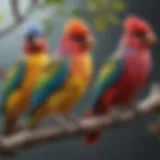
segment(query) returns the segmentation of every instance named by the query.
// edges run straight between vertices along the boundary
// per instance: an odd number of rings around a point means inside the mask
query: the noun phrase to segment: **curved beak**
[[[40,46],[41,44],[41,38],[37,37],[39,38],[34,38],[33,40],[33,44],[37,46]]]
[[[148,32],[145,36],[145,41],[148,45],[152,46],[153,45],[157,42],[157,35],[153,32]]]
[[[93,48],[94,47],[96,42],[93,36],[91,35],[87,35],[89,36],[86,36],[85,40],[83,42],[83,46],[89,49]]]

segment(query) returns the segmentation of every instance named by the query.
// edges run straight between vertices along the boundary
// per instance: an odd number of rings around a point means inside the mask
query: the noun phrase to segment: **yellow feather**
[[[114,69],[116,66],[114,65],[116,64],[111,61],[110,62],[108,61],[103,67],[100,72],[100,77],[104,78],[102,77],[105,76],[107,74],[111,73]]]
[[[91,79],[92,75],[92,61],[90,56],[88,55],[83,56],[78,57],[80,58],[72,59],[72,69],[68,78],[63,86],[57,92],[52,94],[47,100],[43,106],[38,110],[31,121],[30,126],[33,127],[37,125],[46,115],[60,113],[68,113],[72,110],[74,105],[79,101],[86,91]]]
[[[27,66],[26,72],[23,80],[21,86],[10,95],[7,101],[7,105],[6,106],[7,112],[13,114],[13,112],[16,112],[16,115],[18,115],[22,113],[27,109],[31,96],[33,89],[35,86],[38,80],[40,75],[42,72],[44,68],[49,62],[49,58],[48,54],[44,54],[38,53],[40,54],[31,55],[27,56],[26,60]],[[9,74],[11,75],[14,73],[12,72]]]

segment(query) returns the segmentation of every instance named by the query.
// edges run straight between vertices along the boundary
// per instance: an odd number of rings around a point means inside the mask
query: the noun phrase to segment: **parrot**
[[[23,40],[22,43],[22,49],[24,54],[24,58],[19,61],[14,65],[12,66],[7,75],[7,78],[5,82],[3,91],[2,92],[2,98],[1,103],[2,113],[4,113],[5,120],[4,121],[5,124],[4,129],[4,134],[7,135],[11,134],[17,130],[18,126],[18,122],[20,118],[25,112],[28,106],[32,93],[32,91],[34,87],[37,82],[38,78],[41,73],[43,69],[49,62],[49,50],[48,43],[44,36],[43,37],[43,33],[37,26],[31,25],[26,29],[26,32]]]
[[[137,16],[133,15],[129,15],[123,22],[122,27],[123,25],[123,33],[118,45],[114,53],[108,58],[104,62],[97,76],[93,89],[94,97],[94,101],[90,108],[85,111],[84,118],[88,118],[92,116],[104,116],[112,114],[113,109],[117,109],[121,107],[126,108],[127,106],[132,108],[134,99],[142,90],[148,82],[153,67],[151,55],[151,47],[156,43],[157,39],[156,33],[153,31],[153,27],[145,20]],[[99,131],[87,134],[83,137],[84,146],[93,146],[97,144],[103,132],[100,129]]]
[[[82,19],[76,18],[68,19],[64,25],[63,28],[62,34],[58,43],[55,51],[55,55],[52,62],[47,66],[45,71],[41,75],[37,84],[34,90],[33,94],[28,113],[28,117],[29,121],[28,126],[31,130],[37,128],[41,121],[48,116],[56,117],[56,115],[63,115],[64,118],[73,118],[71,114],[73,107],[84,94],[86,91],[91,80],[92,80],[93,66],[91,54],[93,48],[95,44],[95,40],[90,28],[86,22]]]

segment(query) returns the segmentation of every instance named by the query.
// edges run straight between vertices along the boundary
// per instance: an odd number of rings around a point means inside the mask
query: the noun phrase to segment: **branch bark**
[[[21,15],[18,9],[18,0],[11,0],[12,13],[15,19],[15,20],[12,25],[11,25],[0,31],[0,38],[2,38],[13,31],[14,30],[26,20],[28,16],[32,13],[35,7],[35,5],[36,5],[38,4],[34,1],[36,0],[31,0],[31,2],[25,14],[23,15]]]
[[[79,121],[79,125],[69,124],[66,125],[66,128],[57,127],[52,126],[54,127],[41,128],[33,130],[25,130],[8,137],[1,137],[0,140],[0,153],[12,153],[26,148],[35,146],[36,145],[58,140],[71,137],[77,136],[81,136],[87,133],[92,133],[90,132],[96,131],[102,128],[111,128],[126,123],[128,123],[141,117],[147,115],[152,112],[155,111],[160,108],[160,84],[155,84],[152,89],[151,92],[146,99],[138,103],[136,107],[134,109],[128,110],[124,112],[117,115],[113,115],[100,117],[93,117],[89,119],[86,120],[82,119]]]
[[[15,20],[17,21],[21,16],[19,12],[19,7],[18,0],[10,0],[10,3],[12,7],[11,8],[12,14]]]
[[[39,0],[31,0],[31,3],[28,8],[25,14],[23,15],[20,14],[18,4],[18,0],[12,0],[10,1],[12,14],[14,18],[15,19],[13,24],[0,31],[0,38],[6,37],[5,36],[13,31],[19,26],[25,22],[29,16],[33,11],[36,5],[38,5]],[[0,79],[5,80],[6,78],[6,74],[4,70],[0,68]]]

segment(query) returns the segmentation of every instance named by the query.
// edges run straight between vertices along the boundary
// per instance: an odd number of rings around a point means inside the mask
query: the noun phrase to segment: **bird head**
[[[157,37],[152,28],[147,22],[140,18],[135,16],[129,16],[124,22],[125,35],[127,36],[127,40],[129,40],[134,46],[134,44],[143,47],[141,46],[148,48],[153,46],[157,41]]]
[[[73,53],[76,54],[80,54],[87,53],[94,47],[95,41],[89,27],[88,26],[83,20],[79,19],[71,19],[69,20],[68,20],[64,27],[63,36],[63,38],[66,43],[67,48]]]
[[[46,39],[44,38],[43,33],[40,27],[34,25],[30,25],[32,26],[28,26],[30,27],[28,28],[24,38],[23,45],[23,49],[26,54],[31,54],[42,53],[46,53],[48,50],[48,44]]]

